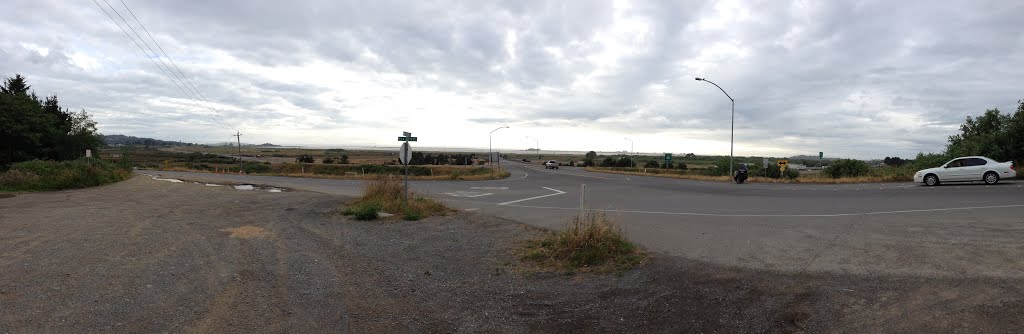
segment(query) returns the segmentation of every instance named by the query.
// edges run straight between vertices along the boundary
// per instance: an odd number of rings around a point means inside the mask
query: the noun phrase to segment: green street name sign
[[[668,162],[671,162],[672,160],[672,154],[670,153],[665,153],[664,156],[664,160]]]
[[[398,137],[398,141],[410,141],[414,142],[417,141],[418,138],[416,137]]]

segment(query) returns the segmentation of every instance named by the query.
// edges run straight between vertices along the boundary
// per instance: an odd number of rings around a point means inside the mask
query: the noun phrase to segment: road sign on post
[[[408,165],[411,160],[412,156],[412,152],[411,147],[408,142],[404,142],[400,149],[399,156],[400,162],[404,165]]]
[[[823,159],[823,152],[820,151],[819,154],[819,160]]]
[[[780,168],[780,172],[781,172],[785,171],[788,165],[788,160],[784,159],[780,159],[777,163]]]
[[[666,153],[665,152],[664,157],[665,162],[671,162],[672,160],[672,153]]]
[[[399,156],[399,160],[404,166],[405,177],[404,180],[404,200],[407,206],[408,204],[408,165],[411,161],[412,157],[412,151],[411,147],[408,142],[411,141],[415,141],[416,137],[411,137],[411,133],[407,132],[403,132],[404,137],[399,137],[399,141],[403,141],[404,142],[400,149]]]

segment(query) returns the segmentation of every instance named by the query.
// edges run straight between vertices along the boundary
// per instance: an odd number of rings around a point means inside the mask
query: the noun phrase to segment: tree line
[[[39,98],[31,88],[25,77],[15,73],[16,76],[7,78],[0,87],[0,169],[5,169],[17,162],[32,160],[70,160],[85,156],[85,149],[95,150],[103,144],[96,128],[96,123],[84,109],[79,112],[73,112],[61,107],[56,95]]]

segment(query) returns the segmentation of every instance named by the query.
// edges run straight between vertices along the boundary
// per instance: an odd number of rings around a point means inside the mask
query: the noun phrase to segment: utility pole
[[[240,170],[239,171],[240,175],[243,171],[242,166],[242,158],[240,148],[241,148],[240,143],[240,133],[236,131],[236,135],[231,135],[236,137],[238,147],[237,148],[238,152],[239,166]]]

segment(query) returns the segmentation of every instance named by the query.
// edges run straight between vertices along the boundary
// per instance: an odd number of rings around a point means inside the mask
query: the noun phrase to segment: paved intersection
[[[738,184],[594,173],[575,168],[545,170],[542,166],[505,162],[513,176],[499,181],[433,181],[411,182],[412,190],[442,199],[454,207],[502,217],[542,227],[558,228],[582,207],[607,211],[619,219],[630,237],[653,251],[730,265],[785,271],[826,271],[863,274],[884,274],[956,277],[1024,277],[1024,182],[1004,181],[997,185],[967,184],[926,187],[908,183],[830,185],[816,184]],[[255,183],[351,196],[361,193],[362,181],[300,178],[157,172],[165,176],[225,182]]]

